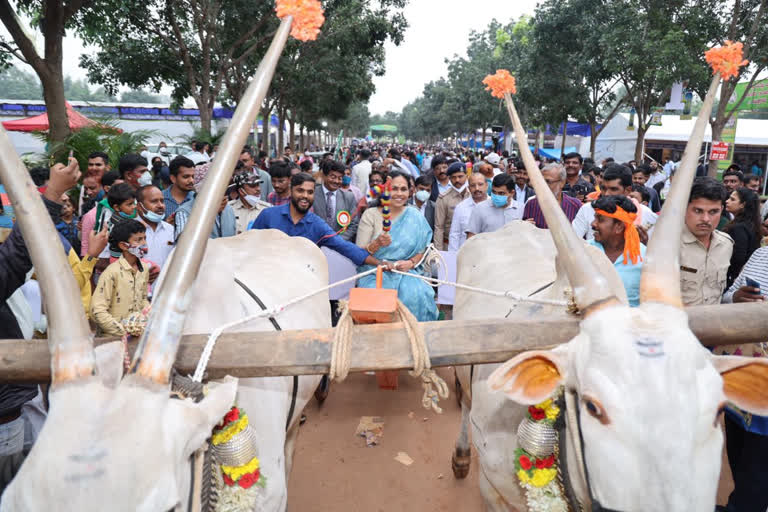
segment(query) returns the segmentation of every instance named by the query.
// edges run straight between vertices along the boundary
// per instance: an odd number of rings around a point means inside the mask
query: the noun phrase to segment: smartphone
[[[107,211],[102,211],[101,215],[97,222],[94,226],[94,232],[99,233],[103,228]]]
[[[746,285],[752,287],[756,288],[760,291],[761,287],[760,283],[754,280],[749,277],[746,277]]]

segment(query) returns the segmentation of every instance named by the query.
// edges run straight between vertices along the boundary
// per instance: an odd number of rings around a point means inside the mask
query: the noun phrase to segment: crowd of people
[[[507,152],[375,144],[330,149],[316,158],[286,147],[280,157],[270,158],[263,152],[244,146],[218,210],[210,238],[234,236],[251,229],[276,229],[332,249],[351,260],[361,273],[378,265],[412,274],[422,273],[421,261],[428,250],[457,251],[471,238],[520,220],[547,230],[547,224],[524,164]],[[216,157],[210,144],[195,141],[188,154],[170,159],[160,144],[161,155],[130,153],[113,162],[104,152],[92,152],[82,173],[75,158],[66,165],[30,169],[30,176],[40,190],[81,290],[81,299],[96,336],[122,336],[127,333],[126,322],[149,308],[154,284],[188,222],[197,197]],[[768,293],[768,247],[763,247],[768,230],[768,205],[761,207],[758,193],[763,174],[744,174],[737,168],[729,168],[720,181],[702,175],[696,178],[691,190],[680,248],[681,289],[685,305],[763,301]],[[675,176],[676,162],[596,162],[571,152],[558,161],[537,158],[544,180],[578,235],[605,253],[618,271],[631,306],[639,304],[639,285],[645,248]],[[729,510],[765,510],[768,504],[753,470],[768,452],[768,420],[731,411],[726,418],[729,457],[736,484]],[[4,243],[0,246],[1,338],[32,338],[35,323],[11,306],[31,266],[20,232],[13,228],[12,204],[4,204]],[[3,447],[0,456],[21,452],[30,432],[17,434],[24,426],[22,410],[38,398],[37,386],[4,386],[0,386],[0,434],[16,435],[16,445]],[[421,322],[440,318],[433,288],[425,281],[386,271],[383,286],[398,290],[398,297]],[[392,191],[387,211],[381,201],[380,187]],[[375,287],[374,275],[361,278],[357,286]],[[747,355],[765,355],[762,344]]]

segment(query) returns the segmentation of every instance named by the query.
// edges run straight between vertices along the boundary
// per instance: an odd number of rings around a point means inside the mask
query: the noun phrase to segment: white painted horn
[[[235,112],[207,176],[205,185],[198,195],[189,221],[185,226],[170,262],[162,285],[155,300],[148,323],[136,352],[130,371],[153,381],[164,384],[168,382],[170,370],[175,360],[189,303],[192,286],[199,270],[218,209],[248,135],[266,95],[281,54],[290,32],[293,18],[287,15],[282,21],[265,56],[259,66]]]
[[[607,281],[601,274],[588,255],[584,242],[577,235],[545,181],[528,146],[527,134],[520,121],[510,94],[506,92],[504,98],[511,119],[521,155],[539,204],[573,289],[575,300],[579,308],[585,315],[601,306],[618,302],[611,290]]]
[[[42,290],[48,321],[48,337],[51,360],[52,383],[55,387],[65,382],[93,375],[95,370],[95,359],[91,334],[82,303],[79,290],[60,239],[41,197],[25,166],[18,156],[4,128],[0,128],[0,176],[13,205],[17,223],[22,232]]]
[[[644,260],[640,288],[640,302],[657,302],[683,308],[680,284],[679,251],[686,210],[704,136],[720,81],[720,75],[716,73],[706,95],[681,161],[675,174],[674,184],[668,197],[665,201],[659,218],[655,226],[653,236],[650,240]]]

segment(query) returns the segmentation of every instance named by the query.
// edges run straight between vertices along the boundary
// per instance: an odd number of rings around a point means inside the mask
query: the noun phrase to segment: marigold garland
[[[212,438],[212,444],[217,445],[228,442],[230,440],[237,434],[243,431],[248,425],[248,416],[244,413],[239,413],[239,419],[224,425],[223,430],[214,431]]]
[[[556,478],[557,472],[555,455],[551,454],[546,457],[537,458],[522,448],[518,448],[515,452],[515,468],[518,478],[523,485],[531,485],[538,488],[546,486]],[[533,421],[554,424],[560,413],[560,407],[550,398],[534,406],[528,406],[528,417]]]
[[[498,71],[493,75],[487,75],[482,82],[487,86],[485,91],[490,91],[493,97],[503,99],[506,93],[515,94],[516,92],[516,82],[515,77],[511,75],[509,71],[503,69]]]
[[[236,481],[246,474],[258,472],[260,465],[259,457],[254,457],[250,462],[242,466],[231,466],[221,465],[222,472],[233,480]]]
[[[325,20],[322,7],[319,0],[277,0],[276,5],[276,12],[278,17],[282,19],[287,16],[292,16],[293,20],[291,30],[291,35],[295,38],[302,41],[307,41],[316,39]]]
[[[725,45],[721,47],[708,50],[705,54],[706,61],[712,68],[715,73],[720,73],[721,77],[726,81],[739,75],[740,68],[747,65],[749,61],[743,58],[743,44],[739,42],[725,41]]]

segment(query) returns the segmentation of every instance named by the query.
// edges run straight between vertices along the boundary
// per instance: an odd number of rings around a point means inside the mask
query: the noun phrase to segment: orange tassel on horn
[[[322,7],[319,0],[277,0],[276,11],[278,17],[282,19],[287,16],[292,16],[293,20],[291,30],[291,36],[302,41],[307,41],[316,39],[325,20]]]
[[[487,75],[483,81],[486,86],[486,90],[491,92],[492,96],[500,99],[504,98],[505,93],[516,94],[516,82],[515,77],[511,75],[509,71],[503,69],[498,71],[493,75]]]
[[[715,73],[719,73],[724,81],[728,80],[739,75],[740,68],[749,64],[749,60],[743,59],[743,46],[741,42],[735,43],[731,41],[726,41],[724,46],[708,50],[705,54],[706,61],[712,68]]]

